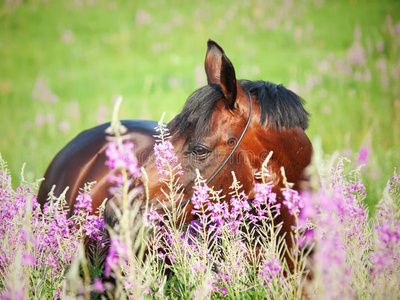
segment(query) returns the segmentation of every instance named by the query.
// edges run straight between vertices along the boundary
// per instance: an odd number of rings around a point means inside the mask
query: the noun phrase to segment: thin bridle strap
[[[229,160],[231,158],[235,151],[238,147],[246,132],[249,126],[251,120],[252,114],[252,102],[251,97],[249,91],[247,94],[250,104],[250,109],[248,119],[244,128],[236,143],[229,154],[218,168],[213,174],[206,182],[207,185],[211,182],[224,167]],[[193,193],[191,196],[184,201],[177,207],[177,211],[184,207],[189,203],[193,196]]]

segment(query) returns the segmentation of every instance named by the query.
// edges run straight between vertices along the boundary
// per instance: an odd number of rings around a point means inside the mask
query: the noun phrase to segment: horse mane
[[[244,91],[256,96],[256,97],[261,108],[261,116],[260,123],[264,125],[268,116],[268,121],[266,126],[271,126],[278,131],[283,127],[291,128],[295,127],[299,127],[305,130],[308,128],[308,113],[303,106],[305,102],[302,98],[290,90],[286,88],[281,84],[279,85],[266,81],[259,81],[239,80],[239,83]]]
[[[265,81],[259,81],[239,80],[239,84],[245,92],[255,96],[261,109],[260,125],[269,126],[278,131],[284,127],[288,128],[299,127],[305,130],[308,128],[308,117],[309,115],[303,106],[304,100],[293,92],[289,90],[282,85],[277,85],[273,83]],[[192,137],[200,138],[209,131],[209,126],[211,114],[218,100],[224,97],[221,88],[219,84],[212,84],[203,87],[194,92],[187,100],[180,114],[175,117],[168,125],[170,132],[185,136],[186,140]]]

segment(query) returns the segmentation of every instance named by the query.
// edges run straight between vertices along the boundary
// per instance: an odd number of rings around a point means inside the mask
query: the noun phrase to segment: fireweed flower
[[[192,214],[195,214],[200,211],[203,204],[204,203],[208,202],[208,197],[209,199],[208,192],[208,188],[207,184],[202,184],[204,185],[199,185],[194,187],[194,192],[191,201],[194,205],[194,209],[192,210]]]
[[[44,258],[45,262],[44,263],[55,268],[59,268],[61,263],[58,258],[57,252],[59,251],[63,253],[63,259],[66,261],[72,261],[76,254],[76,250],[79,244],[79,239],[76,238],[77,230],[74,226],[74,221],[68,218],[68,211],[63,209],[63,207],[54,205],[48,202],[44,205],[43,212],[44,218],[38,220],[36,225],[40,228],[38,233],[37,231],[38,245],[38,249],[44,253],[48,253]],[[65,249],[59,249],[60,245],[60,241],[68,241],[68,247]]]
[[[25,265],[32,267],[34,266],[35,259],[33,254],[32,253],[28,253],[25,251],[23,251],[22,259],[22,263]]]
[[[224,285],[221,289],[221,293],[224,295],[227,295],[228,293],[228,291]]]
[[[148,213],[148,224],[153,224],[155,222],[161,222],[163,221],[163,217],[155,211],[152,211]]]
[[[298,217],[298,221],[300,226],[305,226],[307,222],[312,220],[316,218],[318,213],[318,200],[314,199],[316,198],[315,194],[311,193],[312,192],[304,191],[306,192],[302,192],[301,196],[303,203],[303,207]],[[320,194],[322,194],[321,191]]]
[[[228,295],[229,293],[227,289],[226,290],[226,285],[231,286],[234,281],[233,275],[232,272],[232,267],[228,266],[230,265],[228,263],[227,269],[224,274],[220,272],[216,274],[215,281],[212,285],[212,287],[215,292],[219,292],[223,295]]]
[[[120,173],[116,173],[118,174],[111,173],[108,178],[109,182],[113,182],[114,183],[116,187],[121,186],[123,186],[124,182],[124,179],[122,174]],[[115,189],[114,190],[110,190],[111,195],[112,194],[116,194],[114,193]],[[131,184],[131,180],[128,179],[128,183],[129,185]]]
[[[360,179],[356,182],[353,182],[351,179],[349,182],[348,191],[351,193],[362,194],[360,195],[365,196],[366,195],[365,190],[366,190],[364,185],[363,184],[362,179]]]
[[[314,256],[316,268],[321,276],[321,280],[323,284],[323,294],[326,299],[343,299],[348,297],[344,296],[351,294],[352,290],[350,276],[350,269],[347,263],[346,256],[346,247],[344,241],[339,232],[332,230],[332,232],[326,231],[323,239],[317,244]],[[339,226],[337,223],[333,226]]]
[[[37,201],[36,192],[24,183],[14,191],[11,185],[11,180],[0,157],[0,217],[1,221],[0,232],[1,239],[0,246],[0,286],[3,278],[18,276],[22,281],[27,279],[32,290],[39,293],[44,293],[43,286],[40,282],[52,282],[52,288],[47,293],[45,297],[53,298],[61,285],[62,275],[76,256],[78,247],[82,241],[77,234],[77,229],[74,225],[74,220],[68,218],[68,210],[64,208],[65,203],[60,199],[55,199],[46,203],[42,211]],[[0,298],[7,298],[7,294],[12,295],[15,300],[14,287],[10,287],[0,293]],[[20,263],[22,268],[14,269],[15,260],[20,256]],[[86,198],[82,196],[82,205],[78,204],[78,209],[85,207]],[[18,288],[21,292],[21,286],[25,287],[25,284],[18,281]]]
[[[236,197],[232,197],[230,201],[232,207],[231,211],[231,215],[234,216],[238,215],[240,213],[244,213],[250,211],[251,209],[249,202],[247,201],[247,197],[243,192],[241,195],[241,199],[237,199]]]
[[[352,278],[360,275],[354,274],[350,266],[357,264],[364,267],[365,261],[359,260],[368,257],[371,247],[366,239],[369,235],[368,218],[362,203],[364,188],[361,180],[348,180],[349,175],[343,176],[343,163],[341,160],[337,168],[332,168],[327,181],[321,182],[323,186],[319,192],[313,194],[309,193],[302,193],[303,206],[299,215],[299,225],[306,227],[309,221],[317,225],[310,234],[310,238],[316,240],[313,257],[315,268],[315,273],[320,282],[322,295],[327,299],[350,298],[355,294]],[[308,242],[307,236],[303,238]],[[356,172],[354,178],[358,177]]]
[[[304,205],[304,204],[298,192],[298,191],[287,188],[286,188],[282,190],[282,193],[284,197],[282,204],[287,206],[288,210],[291,215],[299,215],[301,207],[302,209]]]
[[[181,163],[177,163],[178,159],[173,150],[174,148],[171,142],[167,139],[171,136],[169,136],[169,131],[166,124],[163,123],[165,112],[163,114],[155,129],[155,130],[159,132],[157,143],[153,147],[156,158],[157,171],[160,174],[173,177],[177,175],[182,175],[184,171],[178,171],[182,169]],[[164,181],[160,177],[159,182]]]
[[[82,229],[86,236],[93,240],[97,240],[99,241],[103,239],[104,235],[103,233],[105,229],[105,223],[103,218],[99,218],[99,216],[95,215],[91,215],[92,211],[92,200],[88,190],[79,193],[76,199],[76,202],[74,206],[74,210],[75,218],[76,222],[81,224]]]
[[[273,259],[265,260],[263,262],[261,272],[261,279],[264,283],[264,286],[268,284],[272,281],[275,276],[277,276],[283,279],[282,270],[282,268],[277,258],[271,258]]]
[[[352,222],[347,218],[343,219],[340,213],[340,207],[343,206],[344,200],[341,193],[332,195],[323,190],[314,195],[304,194],[304,206],[299,215],[299,224],[304,225],[306,221],[311,220],[317,224],[313,231],[309,232],[310,236],[302,237],[301,243],[312,242],[315,238],[316,244],[314,251],[313,258],[315,266],[315,272],[319,276],[322,286],[323,294],[328,299],[342,298],[351,293],[351,286],[347,283],[351,282],[349,269],[347,265],[346,254],[346,234],[348,234],[345,229]]]
[[[267,205],[268,208],[271,208],[271,205],[273,205],[277,203],[276,194],[272,192],[272,187],[274,187],[270,184],[262,184],[256,183],[254,187],[254,189],[256,193],[254,200],[253,199],[253,204],[258,207],[261,205]]]
[[[389,182],[390,188],[389,187],[389,192],[392,192],[393,190],[396,186],[400,187],[400,175],[396,175],[392,177]]]
[[[24,282],[20,282],[20,286],[19,287],[8,285],[5,291],[4,292],[0,292],[0,296],[2,300],[24,300],[26,299],[26,295],[25,286]]]
[[[91,196],[87,193],[81,193],[77,196],[76,201],[76,202],[74,206],[74,213],[77,214],[82,213],[84,214],[93,212],[92,211],[92,201]]]
[[[371,255],[371,260],[373,263],[373,268],[372,272],[374,276],[388,274],[400,274],[400,212],[398,208],[397,202],[399,198],[400,184],[396,179],[400,179],[396,174],[388,182],[384,196],[378,204],[379,208],[376,219],[377,223],[372,230],[374,237],[375,250]]]
[[[105,153],[108,158],[107,163],[109,169],[118,171],[110,174],[108,180],[114,183],[114,186],[109,188],[110,193],[114,195],[120,195],[121,191],[121,187],[125,185],[131,186],[133,182],[132,177],[139,177],[141,174],[138,161],[134,152],[135,145],[132,142],[126,141],[124,143],[112,142],[109,143]],[[124,177],[122,170],[126,170],[127,174]]]
[[[280,214],[281,203],[277,203],[276,193],[272,192],[272,184],[256,183],[254,187],[254,191],[256,192],[255,198],[252,201],[252,205],[256,208],[257,212],[257,216],[254,215],[247,212],[246,216],[250,221],[255,222],[264,218],[272,218],[273,216],[268,214],[275,212],[276,216]],[[265,216],[266,212],[268,215]]]
[[[377,238],[379,242],[374,253],[372,254],[371,259],[374,264],[374,268],[373,270],[374,274],[386,272],[395,268],[396,264],[393,263],[397,261],[397,266],[400,261],[400,249],[399,251],[400,243],[400,221],[393,221],[390,217],[383,222],[379,225],[375,225],[373,228],[373,231]]]
[[[105,289],[105,287],[102,282],[101,279],[97,278],[94,280],[93,287],[94,285],[94,290],[96,290],[98,292],[103,292]]]
[[[221,235],[222,229],[222,227],[225,225],[226,221],[230,219],[230,215],[228,206],[226,202],[218,203],[220,202],[213,203],[209,202],[207,206],[207,211],[211,212],[210,219],[213,224],[211,226],[212,229],[216,229],[217,233]]]
[[[134,152],[134,144],[128,141],[126,141],[120,145],[116,142],[110,142],[105,152],[105,153],[108,158],[107,164],[110,170],[124,168],[128,171],[128,173],[138,178],[141,174],[137,159]],[[113,176],[112,179],[116,179]]]
[[[86,217],[86,221],[83,226],[83,230],[88,237],[92,240],[99,240],[97,241],[103,240],[104,236],[103,233],[105,229],[105,224],[103,219],[95,215],[89,215]],[[104,246],[103,244],[102,247]]]
[[[170,170],[177,169],[182,169],[181,164],[177,164],[174,168],[174,164],[178,161],[178,159],[173,150],[174,148],[171,142],[167,140],[163,140],[160,142],[155,144],[154,147],[154,153],[156,157],[156,161],[158,173],[164,175],[170,175]],[[181,171],[177,174],[182,175]]]
[[[367,166],[368,165],[368,161],[370,153],[370,151],[368,147],[364,146],[362,146],[359,151],[358,156],[357,163],[359,164],[363,164]]]
[[[111,274],[111,271],[117,268],[122,264],[126,264],[127,258],[127,253],[128,253],[126,245],[121,241],[120,241],[118,237],[115,237],[111,239],[109,253],[106,259],[105,268],[105,275],[108,276]]]

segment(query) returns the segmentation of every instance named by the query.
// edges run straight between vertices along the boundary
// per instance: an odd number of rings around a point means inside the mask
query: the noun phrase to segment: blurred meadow
[[[116,1],[96,0],[42,1],[2,0],[0,9],[0,154],[8,163],[14,179],[18,177],[23,163],[26,162],[25,178],[30,181],[41,177],[53,157],[66,143],[83,130],[110,120],[115,96],[122,95],[124,99],[120,119],[159,119],[165,110],[167,122],[180,111],[187,97],[195,90],[206,83],[203,65],[207,41],[210,37],[222,46],[233,63],[238,78],[255,80],[260,79],[282,84],[296,92],[306,100],[306,109],[311,113],[311,122],[307,134],[313,142],[318,158],[337,153],[350,157],[355,165],[364,163],[363,176],[367,190],[367,203],[375,203],[379,200],[385,183],[393,174],[393,167],[400,167],[400,0],[333,1],[313,0],[289,1],[256,0],[236,1],[219,0],[187,1],[180,0]]]

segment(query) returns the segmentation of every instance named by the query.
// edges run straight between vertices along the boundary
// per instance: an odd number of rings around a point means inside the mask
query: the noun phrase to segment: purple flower
[[[367,166],[368,164],[368,160],[370,153],[370,151],[368,147],[362,146],[359,151],[357,162],[359,164],[363,164]]]
[[[354,193],[363,195],[364,196],[366,195],[365,190],[366,190],[364,185],[362,179],[360,179],[356,182],[354,182],[351,180],[349,181],[349,185],[348,190],[350,193]]]
[[[21,285],[17,286],[7,286],[7,288],[3,291],[0,292],[0,298],[3,300],[24,300],[26,299],[25,294],[25,286],[22,282]]]
[[[148,213],[148,221],[150,224],[156,221],[161,222],[163,221],[163,217],[155,211],[152,211]]]
[[[154,147],[154,153],[156,157],[156,161],[158,173],[161,174],[165,175],[169,175],[170,171],[168,171],[174,169],[174,165],[178,160],[178,159],[173,150],[174,148],[171,142],[167,140],[163,141],[155,144]],[[180,164],[179,164],[175,166],[178,170],[182,168]],[[181,170],[178,174],[182,174]]]
[[[128,172],[130,174],[138,178],[141,174],[137,159],[134,152],[134,144],[128,141],[126,141],[120,145],[116,142],[110,142],[107,149],[106,149],[105,153],[108,158],[107,164],[110,170],[125,168]]]
[[[231,216],[229,212],[228,204],[225,202],[220,203],[218,202],[214,203],[210,202],[208,202],[207,209],[207,211],[211,212],[210,217],[209,215],[210,221],[214,223],[209,227],[213,230],[215,229],[218,234],[221,234],[222,230],[222,227],[226,224],[228,220],[230,220]]]
[[[85,192],[80,194],[77,199],[74,213],[72,217],[67,217],[70,213],[61,199],[55,199],[46,203],[42,210],[37,201],[36,190],[32,190],[25,182],[14,191],[11,184],[11,178],[4,166],[4,163],[0,157],[0,236],[1,240],[0,247],[0,271],[4,277],[15,276],[11,273],[20,271],[10,268],[19,252],[22,251],[21,264],[26,267],[22,269],[24,273],[22,280],[26,277],[33,281],[26,285],[22,282],[18,282],[16,288],[12,285],[4,292],[0,292],[0,298],[7,298],[18,299],[21,292],[23,297],[32,293],[32,286],[36,284],[34,290],[48,298],[53,298],[58,293],[57,288],[60,284],[60,274],[64,273],[76,255],[80,243],[84,241],[83,236],[79,234],[80,227],[87,235],[98,240],[103,238],[99,231],[104,229],[104,221],[93,215],[88,215],[92,211],[90,195]],[[36,285],[41,281],[54,283],[47,294],[42,285]],[[29,286],[33,284],[27,293],[21,287]],[[36,275],[32,276],[33,271],[41,275],[36,280]]]
[[[22,263],[25,265],[32,267],[34,266],[35,261],[34,254],[25,252],[24,250],[23,252],[22,259]]]
[[[230,202],[232,207],[231,211],[231,215],[234,217],[235,216],[239,213],[241,212],[242,213],[247,212],[251,210],[251,208],[247,200],[247,196],[243,199],[245,200],[241,200],[236,198],[235,197],[231,198]]]
[[[288,210],[291,215],[299,215],[300,211],[300,210],[304,205],[300,195],[299,195],[298,191],[286,188],[282,190],[282,193],[284,197],[282,204],[287,206]]]
[[[127,252],[127,248],[126,245],[117,238],[111,238],[109,253],[106,259],[105,268],[105,275],[108,276],[110,275],[112,270],[116,268],[122,263],[126,261]]]
[[[221,220],[225,218],[229,218],[230,216],[228,209],[227,203],[223,202],[222,203],[216,202],[218,203],[209,203],[207,210],[212,212],[211,219],[214,221]]]
[[[301,226],[305,226],[307,221],[311,220],[317,217],[318,210],[315,202],[315,198],[319,196],[310,192],[302,192],[301,196],[303,203],[303,207],[298,217],[300,227]]]
[[[311,245],[314,241],[315,243],[315,233],[314,229],[307,229],[307,227],[301,236],[300,234],[299,240],[299,244],[300,248],[302,248],[308,245]]]
[[[96,278],[94,281],[94,287],[97,292],[102,292],[106,289],[105,288],[101,280],[102,279]]]
[[[81,225],[85,234],[92,240],[99,241],[103,239],[103,232],[105,228],[105,224],[103,218],[100,219],[98,216],[89,214],[92,213],[92,199],[88,191],[84,191],[79,194],[76,199],[76,202],[74,206],[74,210],[75,218],[78,218],[80,223],[84,223]]]
[[[273,259],[265,260],[264,259],[263,264],[261,272],[262,279],[264,280],[264,285],[266,285],[270,283],[274,277],[274,276],[278,275],[283,278],[282,273],[282,268],[277,258],[271,258]]]
[[[281,203],[277,203],[277,197],[276,193],[272,192],[273,185],[269,184],[264,184],[256,183],[254,187],[254,191],[256,192],[255,198],[253,199],[252,204],[257,210],[257,216],[248,213],[246,215],[252,222],[256,222],[263,219],[265,215],[268,211],[267,218],[272,218],[271,210],[274,210],[276,215],[280,214]]]
[[[225,287],[224,285],[221,289],[221,293],[224,295],[227,295],[228,293],[228,291]]]
[[[268,209],[271,205],[276,204],[277,200],[276,198],[276,194],[272,192],[272,188],[273,186],[269,184],[262,184],[256,183],[254,187],[256,194],[255,199],[254,197],[253,203],[257,208],[261,205],[267,205]]]
[[[389,191],[393,193],[396,188],[399,187],[400,187],[400,175],[396,175],[394,176],[390,179],[389,184],[390,186]]]
[[[397,255],[397,260],[399,259],[400,251],[400,221],[394,221],[389,215],[380,224],[373,227],[373,231],[377,237],[378,243],[376,246],[375,252],[371,255],[371,259],[374,264],[373,274],[377,274],[385,272],[393,269],[395,265],[394,262]]]
[[[87,215],[86,217],[86,221],[83,226],[83,229],[85,233],[90,239],[95,240],[102,240],[104,236],[103,233],[105,226],[104,220],[99,218],[98,216],[92,215]]]
[[[80,193],[76,198],[76,202],[74,206],[74,212],[75,214],[84,213],[91,213],[92,211],[92,199],[89,193]]]
[[[194,192],[191,201],[194,205],[194,210],[192,210],[192,214],[196,214],[201,208],[203,204],[204,203],[208,202],[208,186],[205,184],[201,186],[195,186],[194,188]]]

